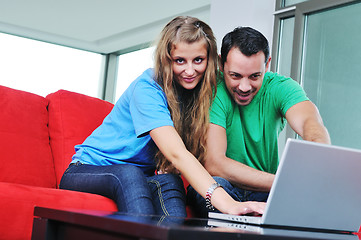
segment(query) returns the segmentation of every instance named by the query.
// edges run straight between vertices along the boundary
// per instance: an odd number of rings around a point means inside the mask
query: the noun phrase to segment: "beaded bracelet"
[[[211,185],[207,191],[206,196],[206,208],[208,208],[208,209],[213,211],[214,209],[213,205],[211,203],[211,198],[213,193],[216,188],[221,187],[223,187],[218,183],[216,182]]]

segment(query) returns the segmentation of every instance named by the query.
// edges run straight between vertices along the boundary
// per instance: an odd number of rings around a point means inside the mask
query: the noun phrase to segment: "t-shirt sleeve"
[[[137,137],[143,136],[149,133],[149,131],[162,126],[174,126],[168,108],[166,97],[164,93],[157,84],[152,84],[148,81],[139,81],[135,87],[130,101],[130,110],[135,130]]]
[[[214,124],[218,125],[224,128],[226,128],[227,124],[227,114],[229,107],[228,105],[230,104],[229,98],[226,87],[223,81],[218,85],[217,90],[217,92],[214,100],[211,106],[210,111],[210,122]]]
[[[282,114],[284,117],[289,108],[300,102],[309,100],[309,99],[306,94],[302,87],[294,80],[290,78],[284,77],[277,75],[280,79],[279,83],[275,89],[275,100],[278,106],[278,110],[279,108]]]

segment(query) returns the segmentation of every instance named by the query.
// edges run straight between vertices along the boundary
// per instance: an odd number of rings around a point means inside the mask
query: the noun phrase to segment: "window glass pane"
[[[304,2],[309,0],[284,0],[283,3],[283,5],[281,6],[285,7],[299,3]]]
[[[277,68],[277,72],[285,76],[290,76],[291,72],[291,68],[292,52],[293,44],[294,22],[295,18],[293,16],[292,18],[282,19],[280,25],[280,31],[278,55]]]
[[[0,33],[0,64],[1,68],[0,75],[0,84],[9,87],[34,93],[43,96],[61,89],[72,91],[98,97],[99,84],[102,56],[98,54],[88,52],[28,39]]]
[[[279,43],[277,55],[276,71],[282,75],[286,76],[290,76],[291,70],[291,65],[292,53],[293,43],[294,21],[294,17],[290,17],[292,18],[281,19],[280,24]],[[284,146],[286,142],[287,137],[286,133],[287,129],[291,130],[291,128],[286,128],[280,133],[278,142],[279,158],[283,152]]]
[[[360,44],[361,42],[361,17],[361,3],[359,3],[310,15],[307,18],[306,25],[306,32],[304,44],[303,66],[301,79],[308,95],[317,105],[323,118],[325,124],[329,131],[331,138],[333,144],[343,146],[357,148],[361,149],[361,109],[360,104],[361,82],[360,78],[361,74],[360,60],[361,52]]]
[[[118,71],[116,88],[115,101],[119,100],[118,99],[130,84],[133,81],[147,69],[153,67],[153,57],[154,47],[151,47],[125,54],[118,56]]]

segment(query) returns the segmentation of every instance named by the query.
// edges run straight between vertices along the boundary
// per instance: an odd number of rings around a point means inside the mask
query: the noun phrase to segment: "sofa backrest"
[[[48,100],[43,97],[31,93],[0,86],[0,181],[5,182],[18,183],[35,186],[48,187],[56,187],[54,167],[49,141],[48,126],[48,114],[47,110]]]
[[[71,161],[71,159],[75,152],[74,150],[74,146],[83,142],[102,122],[111,110],[114,105],[106,101],[91,97],[85,95],[64,90],[60,90],[54,93],[50,94],[45,98],[49,101],[48,111],[49,113],[49,123],[50,145],[52,150],[55,168],[57,186],[59,186],[60,181],[63,174]]]

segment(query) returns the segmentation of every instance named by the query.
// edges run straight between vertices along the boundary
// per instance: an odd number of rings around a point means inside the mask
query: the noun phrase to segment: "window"
[[[102,59],[102,55],[51,44],[5,34],[0,34],[0,64],[1,68],[0,75],[0,84],[9,87],[34,93],[43,96],[61,89],[72,91],[89,95],[95,97],[99,97],[100,76]]]
[[[281,20],[280,27],[280,34],[279,39],[280,37],[279,45],[277,63],[277,72],[285,76],[290,76],[291,74],[291,69],[292,51],[293,37],[294,21],[294,17],[290,17],[292,18],[286,18]]]
[[[278,47],[276,65],[276,72],[277,72],[285,76],[291,76],[292,49],[293,41],[293,37],[294,21],[295,21],[294,17],[285,18],[280,20],[279,46]],[[288,126],[279,134],[279,157],[281,157],[287,138],[295,136],[294,131]]]
[[[130,84],[132,82],[139,76],[147,69],[153,67],[153,54],[155,47],[147,48],[132,52],[125,54],[119,55],[118,60],[118,70],[116,88],[115,101],[117,101],[122,94]]]
[[[327,1],[309,0],[307,4],[298,3],[292,8],[279,10],[275,16],[275,28],[278,33],[274,42],[278,43],[276,51],[273,51],[274,59],[278,59],[272,69],[285,75],[289,70],[291,77],[301,83],[308,96],[317,106],[331,137],[331,141],[335,145],[360,149],[361,115],[359,104],[359,95],[361,91],[361,82],[359,78],[361,71],[358,60],[361,53],[359,46],[361,39],[361,34],[359,30],[361,26],[361,1],[341,0],[331,2]],[[286,23],[292,19],[293,23]],[[290,48],[289,43],[292,43]]]
[[[307,1],[309,0],[283,0],[282,6],[285,7],[296,4]]]
[[[302,66],[301,79],[305,90],[313,101],[318,107],[331,136],[332,144],[356,148],[361,148],[361,111],[360,104],[361,82],[360,78],[361,74],[360,61],[361,51],[360,47],[361,39],[361,14],[361,3],[360,3],[334,9],[311,14],[306,17],[304,47]]]

